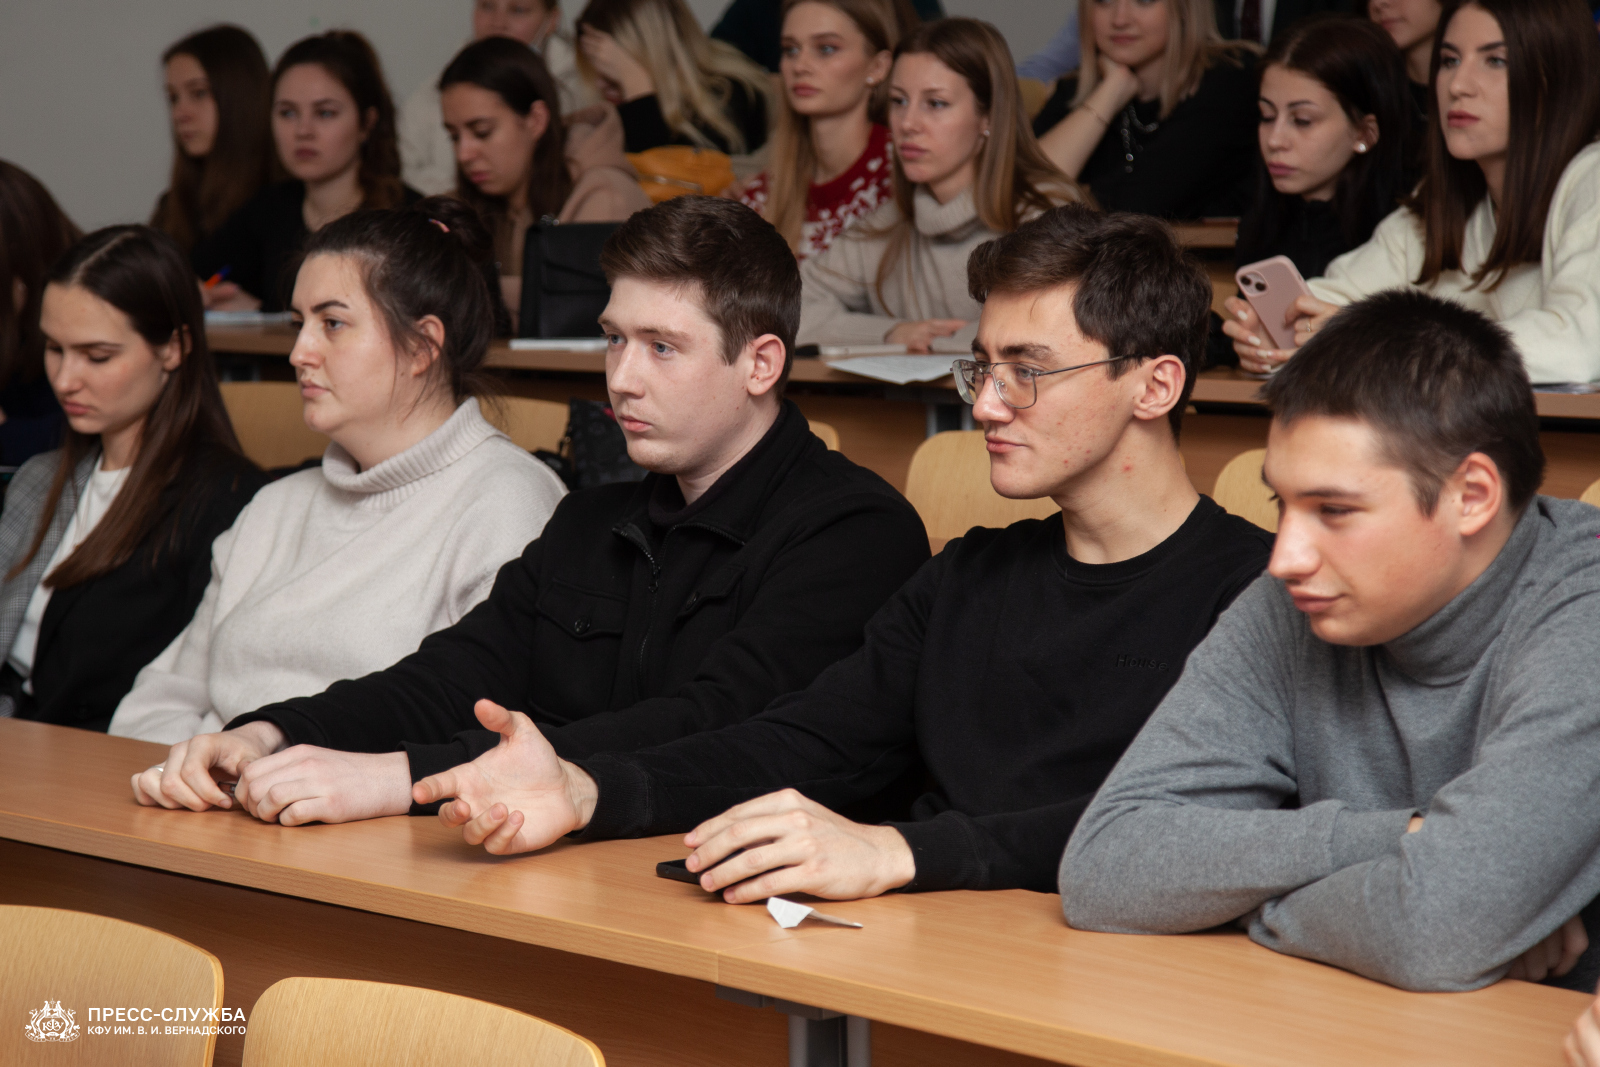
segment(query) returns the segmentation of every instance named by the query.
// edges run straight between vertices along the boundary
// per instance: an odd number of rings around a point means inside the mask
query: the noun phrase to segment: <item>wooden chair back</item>
[[[809,420],[809,426],[813,433],[822,440],[829,450],[839,451],[839,437],[837,431],[831,424],[814,420]]]
[[[517,446],[529,452],[542,450],[559,454],[569,419],[569,406],[559,402],[519,396],[500,396],[483,401],[482,410],[487,420],[506,433]]]
[[[1600,508],[1600,479],[1598,479],[1589,485],[1579,497],[1581,501]]]
[[[600,1049],[583,1037],[533,1016],[484,1001],[415,987],[352,980],[293,977],[276,982],[261,995],[249,1016],[242,1067],[453,1067],[467,1063],[480,1067],[605,1067]]]
[[[1060,509],[1050,499],[1014,500],[1000,496],[992,487],[983,430],[941,432],[925,440],[913,454],[907,478],[905,495],[922,518],[936,552],[948,540],[960,536],[973,526],[1002,527],[1026,518],[1046,518]]]
[[[1229,461],[1217,475],[1212,496],[1225,510],[1271,532],[1277,532],[1278,510],[1272,499],[1272,493],[1262,480],[1261,475],[1266,449],[1252,449],[1239,454]]]
[[[9,1067],[92,1067],[96,1065],[123,1067],[210,1067],[216,1034],[167,1034],[166,1028],[180,1021],[158,1017],[163,1008],[183,1008],[200,1012],[196,1021],[182,1020],[183,1026],[219,1026],[223,999],[223,975],[219,959],[199,947],[155,929],[98,915],[50,908],[0,905],[0,1061]],[[153,1019],[90,1021],[89,1008],[152,1008]],[[77,1034],[73,1040],[29,1040],[28,1027],[44,1033]],[[130,1026],[129,1033],[88,1034],[90,1026]],[[73,1013],[70,1024],[52,1009]]]
[[[297,382],[262,381],[258,382],[222,382],[220,386],[224,403],[245,455],[263,469],[294,466],[307,459],[320,457],[328,445],[328,438],[306,426],[302,412],[302,402]]]

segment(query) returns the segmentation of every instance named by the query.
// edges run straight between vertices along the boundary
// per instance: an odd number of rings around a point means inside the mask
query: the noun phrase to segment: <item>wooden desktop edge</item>
[[[593,352],[512,350],[506,341],[494,341],[484,365],[495,369],[597,374],[604,373],[604,356]],[[206,332],[213,352],[287,356],[294,336],[284,327],[211,327]],[[1264,407],[1258,395],[1263,380],[1244,375],[1232,368],[1216,368],[1197,375],[1191,402]],[[1600,421],[1600,394],[1564,394],[1535,392],[1537,410],[1540,417]],[[835,369],[819,359],[802,358],[794,360],[789,380],[802,383],[833,384],[882,389],[887,384]],[[913,384],[910,388],[939,389],[952,392],[951,403],[955,403],[953,379],[947,377],[934,382]]]

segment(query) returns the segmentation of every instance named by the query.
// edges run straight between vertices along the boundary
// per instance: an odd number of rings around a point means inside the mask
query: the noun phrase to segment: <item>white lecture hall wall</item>
[[[433,77],[469,36],[470,0],[91,0],[0,0],[0,157],[25,168],[41,179],[76,222],[86,230],[115,222],[145,221],[166,182],[171,150],[159,70],[160,51],[186,33],[217,22],[235,22],[256,34],[271,60],[297,38],[332,27],[351,27],[366,34],[379,52],[398,104],[424,79]],[[943,0],[946,12],[989,18],[1002,30],[1019,58],[1042,46],[1057,29],[1068,5],[1030,0]],[[688,0],[703,24],[711,26],[727,0]]]

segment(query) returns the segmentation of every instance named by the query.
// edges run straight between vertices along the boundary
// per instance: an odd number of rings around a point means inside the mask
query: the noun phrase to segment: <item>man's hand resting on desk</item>
[[[284,743],[282,732],[269,722],[254,722],[235,730],[197,735],[172,746],[164,762],[132,776],[135,799],[142,805],[203,811],[211,807],[232,808],[233,800],[219,787],[218,782],[235,781],[248,763],[277,751]]]
[[[440,809],[440,819],[446,826],[462,828],[465,840],[499,856],[537,850],[588,824],[598,798],[598,787],[585,771],[559,757],[528,716],[482,699],[475,706],[475,714],[485,728],[501,734],[499,745],[475,760],[421,780],[412,788],[412,798],[420,805],[454,797]]]
[[[914,856],[904,837],[893,827],[856,824],[790,788],[743,803],[700,825],[685,838],[685,844],[694,849],[686,864],[691,872],[704,871],[739,849],[745,850],[703,874],[700,885],[710,891],[721,890],[728,903],[752,903],[777,894],[806,893],[827,899],[844,900],[876,896],[909,883],[916,875]]]
[[[133,776],[134,796],[141,804],[202,811],[212,807],[231,808],[236,804],[258,818],[291,826],[314,822],[337,823],[406,813],[410,807],[409,769],[405,753],[373,754],[351,753],[303,745],[284,749],[283,733],[271,723],[255,722],[234,730],[199,735],[172,747],[165,762]],[[236,781],[232,798],[217,783]]]

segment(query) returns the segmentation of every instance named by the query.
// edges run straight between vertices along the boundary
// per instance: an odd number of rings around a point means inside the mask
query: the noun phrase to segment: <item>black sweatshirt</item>
[[[190,261],[202,280],[227,269],[227,280],[261,301],[262,312],[283,312],[289,304],[295,280],[289,269],[295,266],[309,235],[303,216],[305,185],[296,179],[268,185],[238,209],[212,234],[197,242]],[[421,194],[406,186],[402,203],[409,205],[420,199]]]
[[[683,832],[741,801],[789,786],[834,809],[872,795],[920,756],[928,772],[928,790],[913,806],[911,822],[894,823],[913,849],[917,874],[907,890],[1024,888],[1053,893],[1060,856],[1080,814],[1225,606],[1265,568],[1272,536],[1202,498],[1182,526],[1163,543],[1134,559],[1106,565],[1085,565],[1067,556],[1061,516],[1020,522],[1002,530],[975,528],[935,557],[869,622],[863,648],[821,674],[807,690],[785,696],[745,723],[632,754],[615,753],[577,761],[601,787],[588,839]]]
[[[784,693],[807,686],[823,668],[860,647],[864,623],[928,558],[927,534],[913,508],[882,479],[823,446],[789,402],[762,442],[687,509],[673,478],[653,474],[643,481],[578,491],[565,496],[537,540],[500,570],[490,596],[455,625],[427,637],[419,650],[388,669],[233,719],[229,729],[260,719],[279,725],[288,741],[355,751],[408,751],[413,780],[474,758],[495,745],[499,735],[479,729],[472,706],[483,697],[531,715],[565,757],[645,747],[744,720]]]
[[[1104,116],[1112,123],[1082,168],[1078,180],[1089,187],[1103,210],[1147,214],[1175,220],[1239,216],[1249,203],[1258,152],[1259,107],[1254,57],[1241,51],[1215,58],[1193,95],[1180,100],[1165,120],[1159,117],[1160,100],[1132,102],[1137,124],[1129,122],[1127,142],[1123,137],[1124,112]],[[1065,77],[1034,121],[1036,135],[1046,132],[1069,114],[1078,79]],[[1135,160],[1130,165],[1125,158],[1130,147]]]
[[[624,129],[626,153],[636,153],[667,145],[693,145],[691,139],[667,125],[657,94],[652,93],[617,105]],[[764,145],[767,139],[767,128],[765,100],[759,97],[753,98],[742,83],[730,80],[728,97],[723,112],[740,131],[745,141],[744,153],[752,153]],[[718,151],[729,152],[730,147],[725,137],[713,128],[702,123],[695,124]]]

